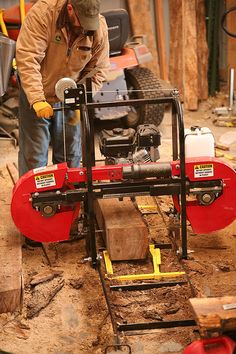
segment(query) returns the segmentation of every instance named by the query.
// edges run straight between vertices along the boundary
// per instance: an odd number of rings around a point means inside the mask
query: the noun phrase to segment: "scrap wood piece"
[[[19,177],[19,173],[17,168],[14,163],[9,162],[8,164],[7,162],[7,169],[12,180],[13,184],[16,184],[17,180],[18,182]]]
[[[216,142],[215,144],[215,148],[218,149],[225,151],[229,151],[229,146],[224,144],[218,143]]]
[[[54,278],[54,279],[47,283],[41,283],[35,286],[34,290],[33,290],[31,298],[27,305],[27,318],[29,318],[30,319],[39,314],[39,312],[43,309],[50,303],[57,293],[61,290],[64,285],[64,280],[62,279]]]
[[[30,285],[34,286],[47,281],[54,279],[56,277],[62,277],[63,271],[55,270],[51,269],[37,274],[33,276],[30,282]]]
[[[223,152],[216,149],[215,150],[215,157],[220,158],[220,157],[224,157],[224,153]]]
[[[207,298],[193,298],[189,300],[195,314],[196,320],[197,323],[203,333],[213,330],[214,331],[223,331],[223,332],[236,330],[236,308],[229,305],[236,304],[236,296],[223,296],[225,297]],[[228,307],[230,309],[224,309]]]
[[[217,120],[213,122],[215,126],[222,127],[226,127],[231,128],[236,126],[236,122],[235,125],[233,122],[223,121],[222,121]]]
[[[236,156],[229,154],[224,154],[224,158],[225,158],[232,161],[236,161]]]

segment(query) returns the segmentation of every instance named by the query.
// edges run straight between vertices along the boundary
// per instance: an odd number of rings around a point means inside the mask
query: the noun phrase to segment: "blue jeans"
[[[55,164],[65,161],[64,156],[63,130],[62,111],[56,112],[51,119],[45,119],[37,118],[34,109],[30,107],[28,100],[23,90],[21,88],[19,98],[19,152],[18,156],[19,174],[21,176],[30,170],[39,167],[46,166],[48,163],[48,151],[49,145],[51,142],[52,150],[52,163]],[[74,113],[73,111],[65,111],[65,122],[66,144],[66,160],[69,167],[79,167],[80,163],[81,155],[80,128],[80,124],[73,126],[68,124],[67,121]],[[61,103],[53,105],[55,107],[59,107]]]

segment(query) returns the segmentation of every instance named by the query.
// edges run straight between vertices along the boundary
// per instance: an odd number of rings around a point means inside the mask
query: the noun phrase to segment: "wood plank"
[[[158,50],[158,54],[160,65],[160,78],[166,81],[168,81],[169,80],[168,75],[168,67],[167,62],[165,33],[164,28],[164,17],[163,0],[155,0],[155,12],[156,22],[155,20],[156,26],[157,46]]]
[[[131,201],[127,199],[120,201],[117,199],[107,199],[103,200],[100,200],[95,203],[96,216],[99,227],[105,231],[104,238],[109,255],[111,260],[115,261],[120,260],[126,260],[145,259],[148,252],[148,229],[141,216],[140,212],[135,207]]]
[[[182,33],[183,29],[182,12],[182,7],[183,5],[182,0],[176,0],[174,1],[169,1],[170,21],[170,48],[169,71],[169,79],[172,85],[178,89],[180,93],[181,99],[182,101],[184,97],[183,76],[183,60],[182,56],[183,52],[183,38]]]
[[[153,60],[143,65],[148,68],[155,73],[156,76],[160,77],[160,72],[156,45],[156,40],[154,34],[154,30],[152,22],[152,18],[150,6],[150,2],[146,0],[127,0],[129,14],[132,32],[133,35],[147,35],[147,45],[153,57]]]
[[[13,312],[21,306],[22,294],[22,263],[21,238],[12,221],[10,211],[10,204],[13,184],[6,167],[1,167],[0,170],[1,207],[0,232],[0,257],[1,261],[0,276],[0,313]]]
[[[182,12],[183,28],[183,55],[182,53],[183,61],[183,67],[184,103],[185,109],[192,110],[197,110],[198,106],[198,66],[197,43],[196,10],[196,4],[195,0],[183,0]]]
[[[236,59],[235,61],[236,55],[236,39],[232,37],[227,35],[227,55],[228,69],[233,68],[235,71],[236,74]],[[236,34],[236,19],[235,21],[236,15],[236,11],[233,12],[227,16],[226,25],[228,31],[233,33]],[[227,0],[226,3],[226,7],[228,11],[231,8],[236,6],[236,0]],[[234,90],[236,90],[236,79],[234,82]]]
[[[205,4],[205,0],[196,0],[196,16],[197,22],[196,20],[197,42],[197,50],[198,72],[198,100],[206,100],[208,97],[208,46],[206,38],[206,23],[205,19],[206,17]]]
[[[198,108],[198,101],[208,98],[208,78],[207,74],[208,68],[208,48],[206,40],[205,8],[204,4],[204,0],[176,0],[169,2],[170,18],[170,49],[169,72],[169,79],[172,85],[178,88],[180,93],[181,101],[183,101],[186,109],[195,110]]]
[[[192,307],[195,314],[196,320],[201,331],[204,333],[208,331],[223,331],[223,332],[236,330],[236,296],[223,296],[225,297],[207,298],[194,298],[190,299],[190,303]],[[230,309],[224,309],[224,305],[230,305],[234,308]]]

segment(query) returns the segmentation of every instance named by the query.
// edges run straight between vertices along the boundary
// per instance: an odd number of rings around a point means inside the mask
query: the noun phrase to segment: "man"
[[[64,77],[69,77],[78,81],[90,72],[95,72],[92,78],[93,89],[98,91],[106,77],[106,73],[109,67],[109,47],[107,27],[104,17],[99,14],[100,8],[100,0],[38,0],[29,11],[23,24],[17,41],[16,52],[16,59],[20,82],[19,113],[19,172],[20,176],[31,169],[46,166],[48,161],[48,149],[50,141],[52,146],[52,162],[56,164],[64,161],[62,116],[62,112],[53,113],[53,105],[59,101],[55,94],[55,86],[58,80]],[[66,142],[67,162],[70,167],[79,167],[81,155],[80,140],[80,131],[79,124],[71,126],[67,120],[66,125]],[[66,115],[71,116],[75,112],[70,112]]]

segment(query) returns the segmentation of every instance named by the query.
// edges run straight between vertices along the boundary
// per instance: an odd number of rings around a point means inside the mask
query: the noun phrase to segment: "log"
[[[10,211],[10,202],[13,184],[6,167],[2,167],[0,171],[1,208],[0,231],[0,257],[1,261],[0,276],[0,313],[13,312],[21,306],[22,296],[22,253],[21,249],[22,241],[20,235],[12,221]]]
[[[120,201],[117,199],[111,199],[107,200],[100,200],[95,203],[95,209],[97,221],[100,228],[104,230],[103,236],[105,241],[106,247],[111,260],[115,261],[124,260],[130,260],[145,259],[148,252],[148,229],[144,222],[140,213],[135,207],[133,203],[129,200]]]
[[[196,320],[200,330],[202,333],[206,333],[208,331],[215,331],[219,332],[236,331],[236,296],[223,296],[225,297],[207,298],[193,298],[189,300],[195,314]]]

